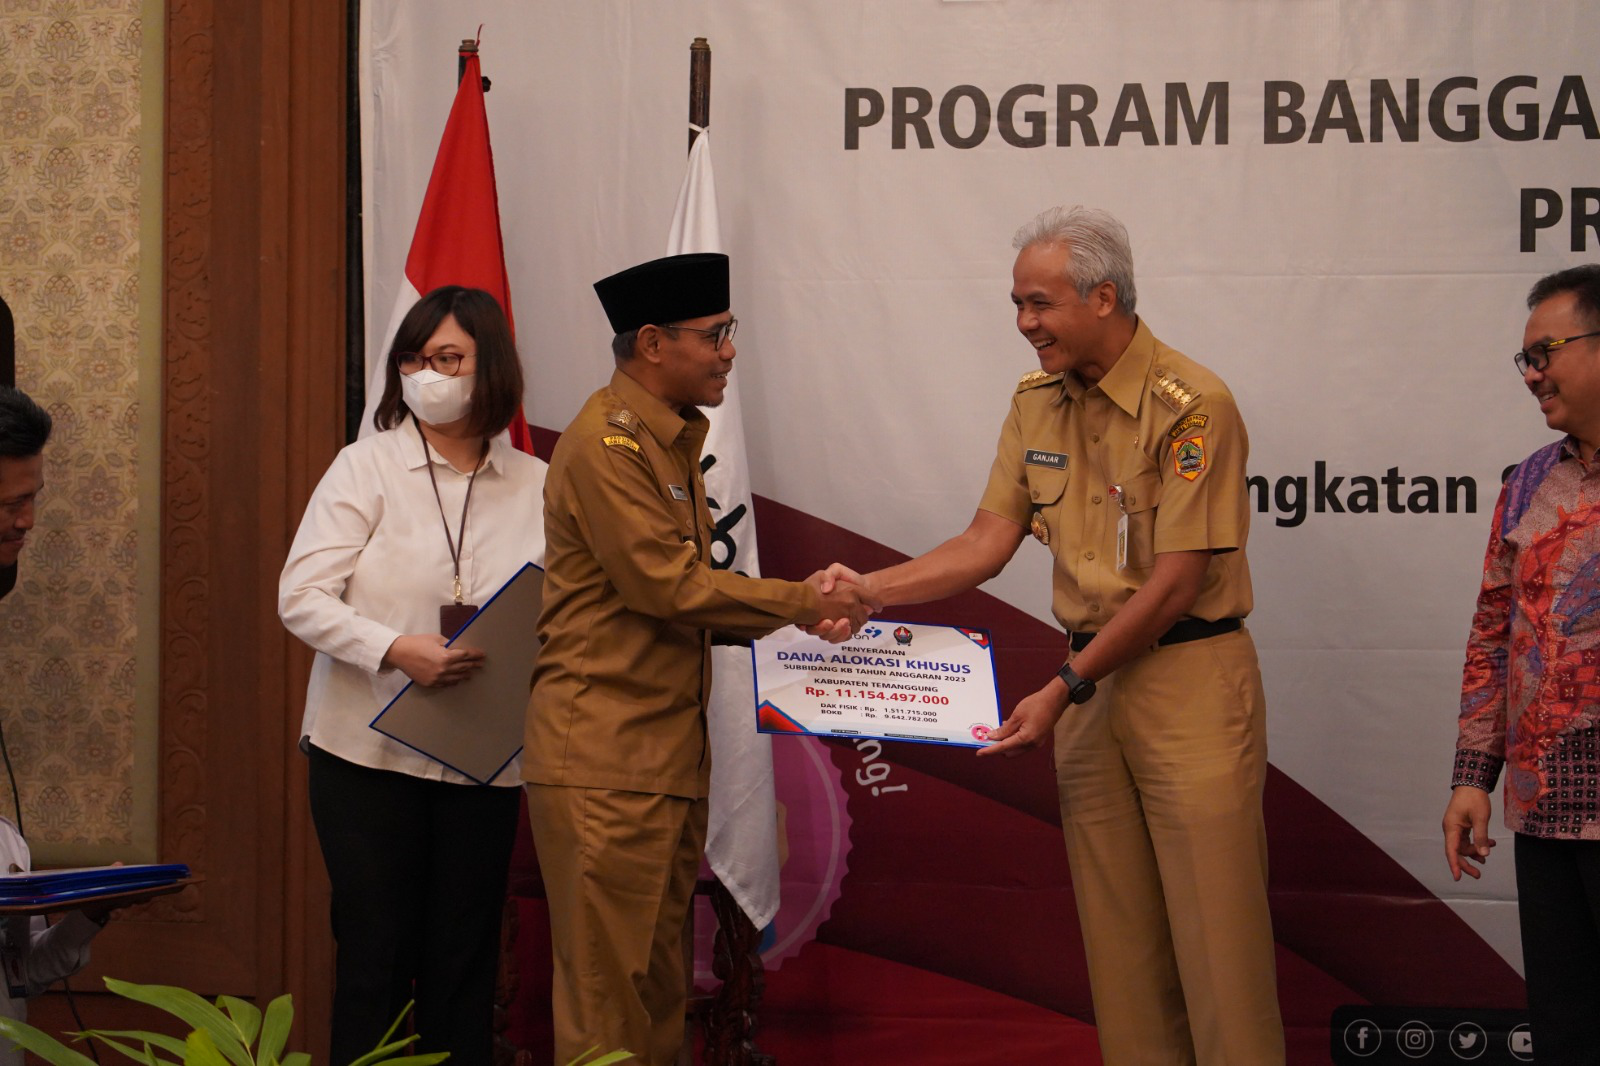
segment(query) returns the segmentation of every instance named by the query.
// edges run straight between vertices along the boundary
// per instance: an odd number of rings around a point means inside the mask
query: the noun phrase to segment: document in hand
[[[485,654],[483,665],[466,681],[449,687],[435,688],[409,683],[371,723],[371,727],[480,783],[488,783],[516,757],[522,746],[524,721],[533,669],[539,648],[536,625],[542,605],[543,569],[529,562],[501,587],[448,643],[480,648]]]

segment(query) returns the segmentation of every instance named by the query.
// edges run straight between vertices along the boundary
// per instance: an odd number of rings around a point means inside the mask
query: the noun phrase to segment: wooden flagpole
[[[690,47],[689,122],[691,126],[688,135],[688,149],[692,148],[698,133],[695,127],[706,128],[709,124],[711,69],[711,49],[706,38],[696,37]]]
[[[710,879],[710,898],[718,925],[713,944],[713,974],[722,982],[709,1007],[705,1025],[704,1063],[708,1066],[776,1066],[776,1059],[757,1050],[754,1040],[759,1005],[764,993],[764,968],[759,952],[761,935],[721,881]],[[696,37],[690,45],[689,120],[688,150],[692,150],[699,129],[709,128],[712,51],[706,37]]]

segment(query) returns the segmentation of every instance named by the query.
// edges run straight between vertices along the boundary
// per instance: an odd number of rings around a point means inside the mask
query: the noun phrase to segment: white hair
[[[1070,252],[1065,272],[1081,298],[1086,300],[1093,289],[1106,281],[1114,284],[1118,308],[1130,317],[1135,313],[1136,299],[1132,253],[1127,231],[1122,223],[1107,211],[1075,205],[1071,207],[1058,206],[1047,209],[1017,230],[1012,243],[1018,251],[1039,244],[1064,245]]]

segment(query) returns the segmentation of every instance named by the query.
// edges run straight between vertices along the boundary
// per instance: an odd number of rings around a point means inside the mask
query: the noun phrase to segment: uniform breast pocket
[[[1122,484],[1120,502],[1122,516],[1126,521],[1126,568],[1132,570],[1150,569],[1154,562],[1154,529],[1157,505],[1160,501],[1162,486],[1159,473],[1152,472],[1132,478]],[[1123,524],[1119,518],[1119,532]]]
[[[1063,520],[1062,506],[1069,477],[1069,470],[1043,466],[1027,465],[1025,469],[1030,499],[1033,508],[1030,532],[1043,543],[1054,546],[1059,543]]]
[[[680,540],[686,543],[699,541],[700,516],[694,501],[690,498],[686,489],[672,484],[668,489],[668,497],[672,511],[677,523]]]

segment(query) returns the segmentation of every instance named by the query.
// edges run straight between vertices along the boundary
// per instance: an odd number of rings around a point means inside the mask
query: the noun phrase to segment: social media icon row
[[[1461,1022],[1450,1031],[1447,1046],[1457,1059],[1468,1061],[1482,1057],[1489,1047],[1489,1036],[1482,1027],[1472,1022]],[[1357,1018],[1346,1025],[1343,1036],[1346,1049],[1354,1056],[1365,1058],[1377,1053],[1383,1043],[1383,1030],[1370,1019]],[[1435,1043],[1435,1029],[1422,1021],[1404,1022],[1394,1034],[1398,1048],[1407,1058],[1420,1059],[1430,1054]],[[1532,1061],[1532,1036],[1528,1025],[1522,1023],[1507,1033],[1507,1048],[1518,1061]]]

